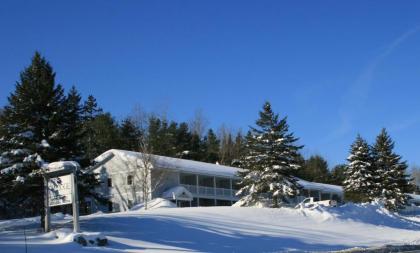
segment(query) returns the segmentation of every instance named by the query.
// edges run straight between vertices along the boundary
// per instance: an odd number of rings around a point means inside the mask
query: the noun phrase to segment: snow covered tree
[[[373,169],[373,161],[370,148],[367,142],[359,135],[351,146],[350,154],[347,159],[348,163],[347,167],[345,171],[345,179],[343,183],[344,190],[346,199],[356,202],[363,202],[370,201],[374,199],[377,187],[377,177],[375,172]]]
[[[24,215],[21,210],[26,210],[32,215],[40,212],[43,204],[43,185],[41,175],[43,163],[63,159],[62,154],[64,137],[62,130],[63,114],[63,105],[65,98],[62,87],[55,84],[55,73],[50,65],[39,53],[35,53],[30,66],[25,69],[20,75],[20,79],[17,83],[14,91],[8,98],[8,105],[5,106],[1,121],[0,149],[2,153],[0,159],[0,176],[5,181],[2,185],[1,198],[6,202],[11,216]]]
[[[295,196],[300,188],[296,179],[292,173],[300,168],[297,162],[299,156],[298,151],[303,147],[296,145],[297,138],[289,131],[286,117],[282,119],[276,114],[272,110],[270,103],[266,102],[259,114],[260,118],[256,122],[257,127],[251,127],[251,134],[247,135],[246,144],[246,152],[241,161],[241,167],[245,170],[239,173],[241,180],[240,184],[242,187],[237,194],[242,196],[243,205],[251,205],[261,200],[268,200],[272,202],[272,207],[278,207],[281,202],[287,202],[287,198]]]
[[[386,207],[391,210],[397,210],[407,203],[407,195],[404,193],[408,193],[412,190],[409,183],[409,179],[406,173],[407,165],[405,161],[401,161],[401,156],[400,156],[393,152],[394,147],[394,143],[388,134],[386,129],[382,129],[381,133],[377,136],[375,144],[372,150],[374,161],[374,165],[376,172],[379,176],[377,180],[378,189],[375,195],[384,200]]]

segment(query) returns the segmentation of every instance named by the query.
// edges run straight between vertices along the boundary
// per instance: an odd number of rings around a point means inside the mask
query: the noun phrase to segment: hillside
[[[420,223],[416,217],[403,217],[390,213],[376,205],[357,205],[349,204],[338,208],[292,209],[284,208],[280,209],[223,207],[181,208],[162,208],[146,211],[142,210],[110,214],[97,214],[81,217],[81,229],[92,233],[101,233],[109,239],[109,245],[103,248],[91,247],[83,247],[73,242],[69,230],[71,216],[55,215],[53,224],[58,230],[45,235],[36,231],[39,225],[37,219],[31,218],[18,220],[0,221],[0,252],[24,252],[23,226],[26,226],[28,237],[28,252],[146,252],[246,252],[323,251],[340,250],[355,247],[369,247],[387,244],[411,244],[420,239]]]

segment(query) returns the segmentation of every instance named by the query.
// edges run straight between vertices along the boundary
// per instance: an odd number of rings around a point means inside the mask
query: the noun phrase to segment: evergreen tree
[[[394,144],[386,129],[382,129],[381,133],[377,136],[375,144],[372,150],[373,154],[375,170],[379,176],[377,182],[378,187],[375,195],[383,199],[387,208],[391,210],[397,210],[407,203],[407,195],[405,194],[411,191],[408,177],[406,174],[407,165],[405,161],[401,161],[401,156],[400,156],[393,152]]]
[[[7,213],[11,216],[24,215],[23,210],[27,210],[32,215],[38,214],[42,211],[43,201],[43,186],[41,174],[44,163],[66,158],[62,151],[66,148],[62,139],[66,137],[61,128],[64,119],[62,113],[65,99],[61,85],[55,85],[55,74],[50,64],[36,51],[31,63],[20,75],[20,79],[17,83],[14,91],[8,98],[8,103],[1,118],[0,133],[0,150],[3,151],[0,158],[0,164],[2,183],[1,198],[11,212]]]
[[[377,178],[376,174],[372,167],[373,163],[371,152],[368,144],[359,134],[355,141],[351,146],[350,154],[348,158],[347,157],[348,163],[345,173],[346,178],[344,182],[344,190],[346,199],[356,202],[360,202],[371,201],[375,197],[377,186],[376,178]]]
[[[328,163],[322,156],[318,155],[313,155],[315,156],[311,156],[308,160],[304,161],[304,163],[302,167],[298,172],[298,177],[308,181],[315,182],[324,183],[328,183],[329,181],[329,176],[330,178],[328,167]]]
[[[330,176],[330,182],[328,183],[335,185],[341,185],[341,187],[344,183],[345,177],[345,172],[347,168],[347,165],[343,164],[339,164],[335,166],[334,167],[331,171]]]
[[[104,113],[97,116],[89,123],[89,127],[92,131],[92,139],[90,140],[90,144],[87,148],[86,153],[88,154],[89,160],[92,160],[104,152],[110,149],[121,147],[121,139],[117,122],[114,119],[109,113]]]
[[[204,149],[203,154],[204,152],[204,157],[203,162],[215,163],[219,161],[219,156],[220,142],[212,129],[209,129],[206,136],[205,136],[203,141]]]
[[[82,127],[84,136],[83,140],[83,144],[85,152],[85,158],[87,165],[96,157],[99,152],[96,145],[95,135],[96,135],[95,125],[94,121],[98,116],[103,114],[103,110],[99,107],[95,98],[91,95],[89,95],[87,100],[84,102],[82,110]]]
[[[130,118],[125,118],[127,119],[124,119],[120,127],[121,144],[121,148],[125,150],[136,151],[140,150],[139,149],[139,143],[141,136],[141,131],[136,126]]]
[[[302,147],[295,144],[297,140],[292,133],[289,132],[289,127],[285,118],[279,120],[279,116],[272,111],[270,103],[266,102],[259,114],[260,118],[256,121],[257,127],[251,127],[251,134],[247,136],[247,152],[242,159],[243,172],[239,173],[242,187],[237,194],[244,194],[244,205],[252,204],[262,199],[267,199],[272,200],[272,207],[279,207],[279,202],[287,201],[288,197],[295,196],[300,187],[297,183],[297,179],[291,174],[300,167],[297,163],[298,152]]]
[[[185,158],[189,154],[191,147],[191,142],[192,136],[189,130],[188,124],[184,122],[180,123],[178,128],[177,129],[175,142],[176,150],[176,157],[183,158]]]
[[[82,141],[84,138],[84,133],[82,129],[82,112],[81,97],[77,89],[73,86],[70,90],[63,104],[62,112],[63,119],[61,122],[60,132],[62,136],[63,143],[61,143],[62,148],[60,151],[62,157],[66,157],[66,159],[71,160],[77,161],[83,165],[83,159],[85,155]]]

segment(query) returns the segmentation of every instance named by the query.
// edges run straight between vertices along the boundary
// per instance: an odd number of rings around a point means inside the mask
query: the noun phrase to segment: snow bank
[[[303,208],[297,209],[305,216],[311,216],[316,219],[322,221],[347,221],[360,222],[373,225],[405,229],[420,229],[420,224],[409,218],[390,211],[385,208],[382,203],[376,202],[359,204],[350,203],[337,207],[329,207],[320,205],[310,208]]]
[[[150,200],[147,204],[147,209],[150,210],[160,208],[173,208],[178,207],[174,203],[166,199],[160,198],[156,198],[152,200]],[[131,211],[145,210],[145,206],[143,202],[132,207],[130,210]]]

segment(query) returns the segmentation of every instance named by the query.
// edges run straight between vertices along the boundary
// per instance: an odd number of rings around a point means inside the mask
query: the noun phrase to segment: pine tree
[[[329,179],[329,176],[328,163],[322,156],[318,155],[314,155],[309,158],[310,159],[305,160],[303,165],[301,169],[299,170],[298,177],[302,178],[302,179],[314,182],[324,183],[328,183]]]
[[[176,157],[183,158],[185,158],[189,154],[191,147],[191,142],[192,136],[189,130],[188,124],[184,122],[182,122],[177,129],[176,137],[175,139],[176,153]]]
[[[270,103],[266,101],[260,114],[260,118],[256,121],[257,127],[251,127],[251,134],[247,136],[247,152],[242,159],[241,163],[244,171],[240,173],[242,187],[237,194],[244,194],[244,205],[249,205],[263,199],[271,199],[273,207],[278,207],[280,202],[286,202],[288,197],[292,197],[296,195],[299,188],[297,179],[291,174],[300,167],[297,163],[298,152],[302,147],[295,144],[298,139],[294,137],[293,133],[290,133],[286,118],[279,120],[279,116],[272,111]]]
[[[350,154],[347,159],[348,163],[345,173],[346,179],[345,178],[343,189],[344,187],[345,195],[346,199],[356,202],[361,202],[370,201],[374,199],[376,193],[377,185],[376,179],[377,177],[375,172],[373,169],[373,161],[370,148],[367,142],[359,135],[351,146]]]
[[[84,136],[83,143],[84,148],[85,152],[85,159],[89,164],[99,153],[99,152],[96,146],[95,134],[96,134],[94,121],[98,116],[103,114],[103,110],[99,107],[95,98],[91,95],[89,95],[87,100],[84,102],[82,110],[82,120],[83,122],[82,127]]]
[[[90,161],[95,158],[104,152],[110,149],[115,148],[121,147],[121,139],[118,125],[110,113],[104,113],[97,116],[89,123],[89,127],[92,131],[92,138],[90,141],[91,145],[87,148],[86,152],[88,155]]]
[[[61,125],[59,134],[61,134],[63,143],[61,143],[62,148],[60,152],[61,157],[65,158],[68,160],[73,160],[85,165],[83,160],[85,156],[84,151],[82,140],[84,139],[84,133],[82,127],[82,112],[81,97],[77,89],[73,86],[68,93],[62,106],[62,113],[63,118],[60,124]]]
[[[203,153],[204,153],[204,157],[203,162],[215,163],[219,161],[220,142],[212,129],[209,129],[206,136],[204,137],[203,144],[204,148]]]
[[[378,188],[375,195],[383,199],[387,208],[391,210],[396,210],[404,206],[407,201],[407,193],[411,190],[408,177],[406,174],[407,165],[405,161],[401,161],[401,156],[400,156],[393,152],[394,147],[394,143],[388,134],[386,129],[382,129],[381,133],[377,136],[375,144],[372,151],[373,153],[374,163],[375,169],[379,176],[377,180]]]
[[[62,123],[64,119],[62,114],[63,110],[62,106],[65,101],[64,92],[61,86],[55,84],[55,74],[50,64],[36,51],[30,66],[20,74],[20,79],[17,83],[14,91],[8,98],[8,103],[1,118],[0,150],[3,151],[0,158],[1,177],[3,182],[1,192],[1,199],[7,203],[8,210],[14,210],[8,214],[12,216],[24,215],[21,210],[28,210],[31,215],[38,214],[42,211],[43,197],[42,168],[45,162],[50,162],[65,158],[62,151],[65,143],[62,128]]]
[[[345,174],[346,168],[347,170],[347,165],[345,164],[337,164],[339,165],[334,166],[330,174],[330,179],[329,183],[335,185],[343,185],[346,177]]]
[[[133,122],[130,118],[127,118],[122,121],[122,123],[120,127],[121,144],[121,148],[125,150],[136,151],[140,150],[139,149],[139,143],[141,136],[141,132],[138,128]]]

